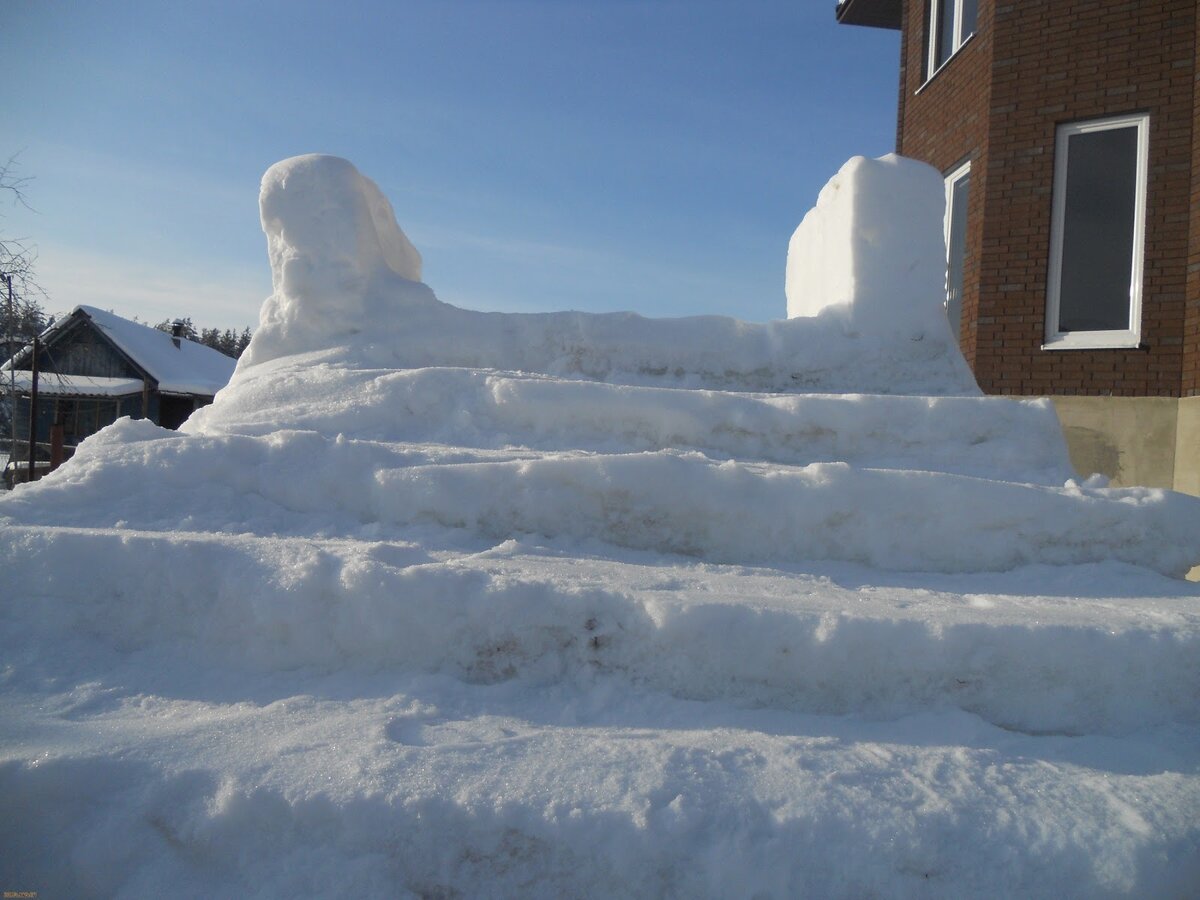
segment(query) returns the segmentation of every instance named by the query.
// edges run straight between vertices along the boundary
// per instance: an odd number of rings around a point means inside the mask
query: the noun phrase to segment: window
[[[975,31],[977,18],[978,0],[930,0],[930,13],[928,33],[929,54],[927,66],[927,77],[932,77],[934,73],[952,57]]]
[[[951,172],[945,179],[946,210],[944,227],[947,251],[946,308],[952,331],[957,340],[960,336],[962,309],[962,295],[966,246],[966,230],[970,175],[969,161]]]
[[[1059,126],[1057,131],[1047,292],[1046,347],[1056,349],[1137,347],[1140,340],[1141,301],[1148,135],[1148,115],[1138,115]]]

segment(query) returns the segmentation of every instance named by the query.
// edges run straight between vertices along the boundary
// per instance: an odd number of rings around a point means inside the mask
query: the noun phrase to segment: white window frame
[[[944,239],[946,247],[946,294],[945,305],[948,316],[950,311],[949,306],[950,302],[949,287],[951,240],[953,201],[954,190],[959,181],[970,175],[972,163],[968,160],[953,170],[944,177],[945,212],[944,217]],[[961,328],[961,307],[960,305],[958,328],[954,333],[955,340],[960,340]],[[967,250],[964,242],[964,255]]]
[[[964,0],[930,0],[929,13],[927,24],[927,37],[926,81],[931,80],[941,68],[948,64],[974,34],[974,30],[964,33],[963,5]],[[939,17],[944,7],[953,18],[953,29],[952,46],[946,58],[940,65],[937,61],[938,41],[940,37]]]
[[[1058,125],[1056,136],[1049,261],[1048,272],[1044,349],[1126,349],[1140,347],[1148,160],[1149,114],[1137,114]],[[1137,128],[1137,148],[1131,276],[1129,294],[1129,329],[1059,332],[1060,300],[1068,167],[1068,141],[1075,135],[1130,127]]]

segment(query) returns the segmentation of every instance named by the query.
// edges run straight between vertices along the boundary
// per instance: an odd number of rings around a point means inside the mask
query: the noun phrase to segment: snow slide
[[[421,280],[421,260],[376,186],[343,160],[309,155],[272,166],[259,197],[275,288],[231,384],[178,433],[125,419],[88,440],[68,466],[0,500],[0,884],[49,896],[757,897],[1192,896],[1200,881],[1200,590],[1176,577],[1200,560],[1200,500],[1153,489],[1111,489],[1071,472],[1053,411],[1045,402],[979,396],[941,313],[940,178],[908,159],[851,160],[824,192],[788,249],[788,320],[759,326],[715,317],[656,321],[629,314],[484,314],[443,305]]]

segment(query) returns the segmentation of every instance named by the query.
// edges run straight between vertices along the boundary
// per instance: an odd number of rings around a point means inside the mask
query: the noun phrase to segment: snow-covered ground
[[[0,500],[0,886],[44,896],[773,897],[1193,897],[1200,891],[1200,588],[1177,577],[1200,560],[1200,500],[1151,489],[1111,489],[1071,472],[1053,411],[1045,402],[980,397],[937,311],[940,211],[918,201],[941,181],[904,159],[853,160],[834,181],[793,242],[787,277],[792,319],[759,326],[718,318],[480,314],[442,305],[420,281],[420,261],[375,186],[340,159],[302,156],[271,168],[260,197],[276,289],[232,383],[178,434],[127,419],[88,440],[67,467]]]

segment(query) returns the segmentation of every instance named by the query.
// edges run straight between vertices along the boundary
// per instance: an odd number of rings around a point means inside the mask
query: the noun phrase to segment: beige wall
[[[1061,423],[1073,466],[1084,477],[1097,472],[1110,478],[1113,486],[1140,486],[1163,487],[1200,496],[1200,397],[1187,398],[1056,396],[1051,398]],[[1200,581],[1199,565],[1188,576],[1189,580]]]
[[[1200,495],[1200,396],[1182,398],[1179,402],[1175,457],[1176,458],[1174,489],[1185,493]]]
[[[1066,438],[1072,463],[1081,476],[1099,473],[1109,477],[1114,486],[1145,486],[1175,488],[1177,462],[1179,402],[1176,398],[1131,397],[1056,396],[1052,399]]]

